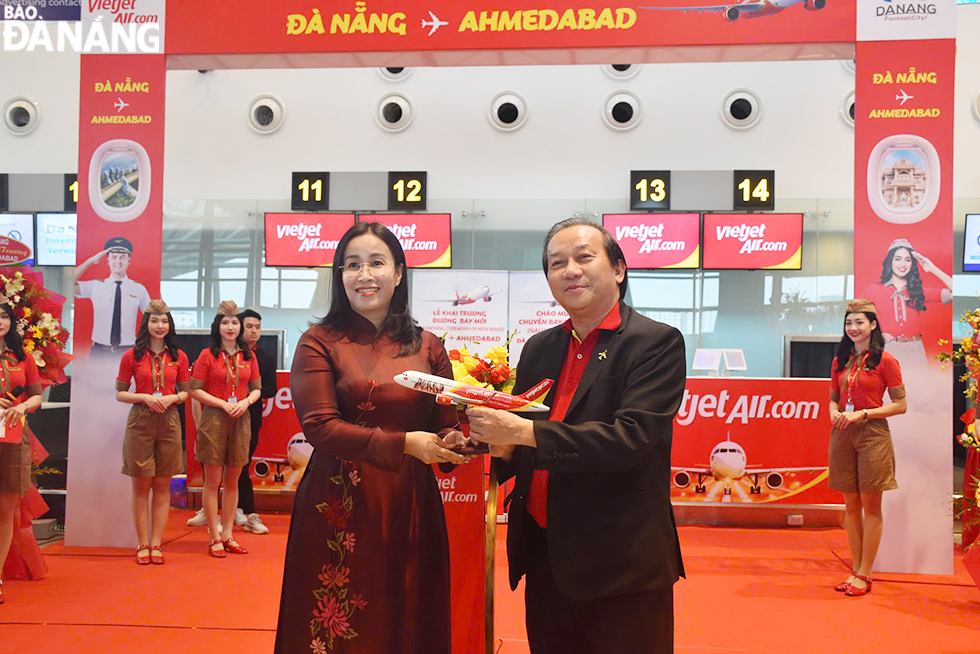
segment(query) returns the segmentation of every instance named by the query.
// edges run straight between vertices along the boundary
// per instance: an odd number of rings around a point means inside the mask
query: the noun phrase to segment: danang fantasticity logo
[[[886,20],[892,19],[897,20],[920,20],[927,16],[934,15],[938,12],[936,4],[925,2],[893,2],[893,0],[883,0],[875,9],[875,15],[878,17],[886,17]]]

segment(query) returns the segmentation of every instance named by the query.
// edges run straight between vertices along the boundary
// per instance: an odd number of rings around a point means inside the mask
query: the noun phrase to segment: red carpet
[[[883,575],[865,599],[844,598],[831,587],[846,575],[847,546],[843,530],[769,530],[681,527],[681,540],[689,578],[676,585],[676,651],[682,654],[760,653],[775,654],[881,652],[919,654],[975,654],[980,651],[980,595],[958,558],[954,577]],[[51,572],[43,582],[6,582],[7,603],[0,608],[0,654],[114,654],[127,652],[269,654],[273,646],[288,516],[267,516],[270,536],[240,535],[240,542],[251,550],[250,555],[219,560],[205,556],[206,530],[182,527],[191,512],[174,510],[165,544],[166,566],[136,566],[129,551],[87,551],[56,544],[43,549]],[[512,593],[507,586],[502,526],[498,533],[496,632],[499,654],[528,653],[523,621],[522,589]]]

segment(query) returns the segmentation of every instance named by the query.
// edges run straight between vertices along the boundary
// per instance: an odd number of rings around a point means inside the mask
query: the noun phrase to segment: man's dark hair
[[[555,235],[564,229],[577,226],[589,226],[599,231],[602,236],[603,247],[611,264],[615,266],[617,262],[622,261],[624,266],[624,279],[619,283],[620,301],[623,301],[626,295],[628,282],[625,256],[620,246],[615,240],[610,232],[601,225],[590,219],[583,217],[573,217],[558,222],[550,229],[545,238],[542,256],[543,273],[548,274],[548,246]]]
[[[252,318],[257,320],[261,322],[262,318],[260,314],[256,311],[251,309],[246,309],[238,314],[239,321],[244,328],[244,320],[247,318]]]

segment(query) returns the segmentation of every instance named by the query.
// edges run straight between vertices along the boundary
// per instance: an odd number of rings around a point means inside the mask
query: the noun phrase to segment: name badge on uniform
[[[847,403],[845,407],[845,412],[851,412],[855,411],[853,403]]]
[[[235,395],[231,395],[230,397],[229,395],[228,402],[231,404],[235,404],[239,401]]]
[[[158,399],[163,397],[163,393],[161,391],[157,390],[158,391],[154,391],[152,395],[154,398],[158,398]]]

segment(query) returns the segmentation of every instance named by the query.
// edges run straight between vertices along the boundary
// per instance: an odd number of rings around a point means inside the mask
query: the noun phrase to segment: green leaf
[[[329,509],[329,505],[326,503],[323,503],[316,505],[316,508],[319,512],[324,513]]]
[[[334,484],[338,484],[339,485],[343,483],[343,477],[342,475],[338,475],[330,478],[330,479]]]
[[[318,636],[320,629],[320,623],[315,619],[313,619],[310,624],[311,634],[312,637],[315,638]]]
[[[351,511],[353,506],[353,501],[352,497],[348,495],[344,497],[343,503],[344,510]]]
[[[341,599],[345,599],[348,593],[348,588],[342,588],[338,593],[338,598]],[[345,607],[347,604],[347,602],[344,602]]]
[[[345,639],[350,640],[358,636],[358,634],[355,630],[351,629],[352,630],[347,631],[343,636]]]
[[[341,551],[341,546],[338,542],[334,541],[328,541],[328,545],[330,549],[339,552]]]

